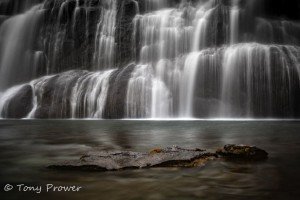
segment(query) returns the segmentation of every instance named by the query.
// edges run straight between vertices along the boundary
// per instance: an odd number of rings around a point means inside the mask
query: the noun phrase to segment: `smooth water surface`
[[[300,192],[300,174],[298,169],[300,164],[300,123],[296,121],[167,121],[102,120],[0,120],[0,163],[1,199],[37,198],[46,199],[54,198],[81,199],[168,199],[274,199],[298,199]],[[67,159],[75,159],[84,153],[95,148],[101,150],[121,150],[148,151],[156,147],[165,147],[175,145],[190,148],[194,147],[205,148],[212,151],[229,143],[256,145],[268,151],[270,157],[267,161],[255,163],[236,163],[219,161],[211,162],[204,167],[184,169],[173,168],[167,169],[149,169],[108,172],[57,171],[47,169],[46,166]],[[43,189],[41,193],[37,194],[33,192],[20,192],[15,188],[7,193],[3,191],[4,185],[8,183],[12,185],[23,184],[31,186],[41,185]],[[46,192],[44,188],[48,183],[56,185],[75,185],[83,187],[79,192]]]

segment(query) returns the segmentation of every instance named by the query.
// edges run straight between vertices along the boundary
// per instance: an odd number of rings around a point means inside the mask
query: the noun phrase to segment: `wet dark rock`
[[[107,96],[106,104],[104,112],[104,118],[109,119],[113,119],[124,118],[125,116],[125,107],[127,91],[128,82],[131,76],[131,74],[134,69],[135,65],[133,64],[129,64],[129,65],[123,68],[119,69],[114,72],[110,78],[110,82],[108,91],[110,91]]]
[[[147,153],[135,152],[128,151],[96,152],[91,152],[87,154],[82,156],[79,160],[67,161],[63,163],[49,166],[49,168],[55,169],[78,170],[94,170],[99,171],[133,169],[143,168],[162,167],[190,167],[203,166],[207,162],[216,158],[216,154],[207,152],[207,151],[199,149],[187,149],[175,146],[162,149],[155,149]]]
[[[300,14],[299,10],[300,8],[300,4],[299,0],[289,0],[288,3],[286,1],[282,0],[264,0],[263,3],[263,10],[265,14],[263,15],[266,15],[270,17],[279,17],[287,19],[299,20],[300,18]]]
[[[254,146],[241,145],[227,144],[229,145],[225,145],[224,148],[217,150],[216,153],[217,154],[226,159],[239,160],[250,160],[248,161],[255,160],[264,160],[268,158],[268,153],[265,151]]]
[[[229,41],[227,41],[229,37],[226,33],[228,32],[228,28],[227,24],[229,24],[228,20],[230,15],[229,11],[227,7],[219,3],[215,10],[213,10],[212,19],[210,20],[209,21],[208,27],[210,27],[208,30],[209,40],[208,38],[207,45],[208,47],[221,46],[227,43]]]
[[[7,15],[13,15],[18,14],[22,12],[23,12],[29,8],[33,5],[43,2],[43,0],[32,0],[28,1],[22,0],[1,0],[0,3],[0,15],[4,14]]]
[[[7,19],[8,19],[8,16],[4,15],[0,15],[0,27],[2,23]]]
[[[71,93],[74,86],[79,77],[84,76],[88,71],[72,70],[73,71],[68,71],[52,77],[48,82],[44,83],[43,89],[38,92],[37,101],[38,106],[34,117],[43,119],[46,118],[71,118],[70,103]],[[66,94],[66,98],[62,98]]]
[[[32,102],[33,94],[32,87],[29,85],[24,85],[15,96],[8,101],[7,102],[6,109],[4,109],[2,115],[6,117],[7,118],[17,118],[17,119],[26,117],[31,110],[33,106]]]
[[[133,31],[133,23],[132,23],[135,16],[138,12],[138,6],[135,1],[131,0],[124,0],[122,1],[118,1],[117,17],[116,24],[116,50],[116,59],[118,63],[116,63],[120,66],[123,66],[130,62],[133,58],[133,48],[131,48],[131,47],[133,43],[132,39],[134,38],[132,37]]]

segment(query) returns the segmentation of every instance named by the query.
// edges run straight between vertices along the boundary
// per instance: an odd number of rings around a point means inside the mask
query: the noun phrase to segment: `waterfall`
[[[172,116],[172,98],[171,94],[169,90],[166,86],[164,82],[158,79],[153,79],[152,84],[152,94],[151,117],[154,118],[167,118]]]
[[[126,117],[131,118],[154,118],[169,117],[171,116],[172,102],[171,95],[164,83],[160,80],[154,77],[153,70],[150,65],[137,65],[134,70],[128,83],[126,102]]]
[[[117,12],[116,5],[116,0],[106,0],[102,3],[104,4],[104,8],[102,10],[100,19],[98,23],[96,35],[95,46],[94,61],[95,69],[97,69],[110,68],[114,66],[115,62],[115,28],[116,16]]]
[[[166,0],[145,0],[145,6],[147,11],[155,10],[163,8],[167,6],[168,5],[168,1]]]
[[[127,93],[126,100],[126,117],[129,118],[139,118],[144,117],[142,118],[150,117],[151,115],[151,95],[152,79],[153,77],[151,67],[147,65],[137,65],[134,70],[128,83]]]
[[[115,70],[111,70],[107,71],[94,73],[89,73],[84,76],[79,78],[76,82],[71,94],[71,114],[72,118],[76,118],[80,116],[84,116],[90,118],[102,118],[106,102],[107,95],[109,86],[109,80],[111,73]]]
[[[40,11],[41,5],[36,5],[29,10],[22,14],[14,16],[4,21],[0,28],[0,33],[1,37],[0,42],[0,90],[5,89],[14,84],[30,80],[36,76],[36,64],[39,58],[38,53],[34,49],[34,42],[36,33],[36,29],[40,19],[42,12]]]
[[[6,3],[0,3],[0,113],[2,118],[175,118],[300,118],[300,94],[300,22],[284,10],[281,17],[266,6],[267,1],[225,0],[183,0],[179,1],[157,0],[63,0],[59,1],[45,0],[37,0],[14,10],[7,10]]]
[[[169,59],[174,58],[182,54],[187,52],[190,47],[190,43],[189,39],[191,35],[191,26],[184,26],[184,19],[182,18],[183,12],[179,10],[173,9],[165,9],[167,10],[156,11],[152,13],[148,13],[142,16],[138,15],[134,22],[140,24],[135,26],[138,30],[134,31],[139,34],[141,38],[140,41],[141,45],[140,56],[140,62],[144,64],[149,63],[155,63],[161,59]]]
[[[239,13],[240,13],[238,4],[239,2],[239,0],[233,0],[233,5],[230,12],[230,43],[233,44],[238,42],[238,35],[239,29],[238,31],[239,25],[238,27],[239,21]]]
[[[193,51],[198,51],[206,47],[207,33],[208,19],[210,16],[213,10],[213,8],[207,10],[207,6],[211,6],[211,1],[208,1],[206,4],[202,5],[200,5],[196,13],[196,17],[195,21],[197,25],[196,24],[193,41]]]
[[[30,111],[26,116],[26,118],[33,118],[39,116],[41,109],[47,108],[47,112],[45,114],[49,117],[63,118],[67,117],[74,118],[82,117],[89,118],[102,118],[108,93],[110,75],[116,70],[107,70],[109,71],[93,72],[89,72],[72,71],[66,72],[60,75],[53,75],[40,78],[33,81],[29,84],[33,94],[30,100],[33,106]],[[25,85],[19,85],[8,90],[0,96],[0,113],[5,113],[10,102],[22,89]],[[49,90],[52,86],[55,82],[55,88],[49,95]],[[50,98],[50,101],[46,99],[44,98]]]
[[[217,7],[214,6],[213,1],[208,1],[204,3],[200,2],[195,8],[188,4],[182,3],[180,7],[175,9],[168,8],[150,12],[143,15],[137,15],[134,21],[134,25],[135,29],[133,37],[139,36],[140,52],[138,59],[139,63],[149,65],[154,69],[154,84],[152,84],[152,117],[160,118],[161,117],[172,117],[177,116],[190,118],[193,117],[193,101],[194,95],[196,74],[197,72],[199,51],[207,47],[211,38],[208,34],[210,29],[209,24],[215,20],[211,16],[215,11]],[[134,51],[138,52],[139,48]]]
[[[257,112],[261,112],[268,116],[272,116],[274,110],[273,106],[276,101],[277,103],[276,107],[281,108],[285,107],[285,113],[293,112],[290,106],[292,105],[292,99],[290,95],[284,96],[279,96],[281,91],[279,89],[275,94],[273,90],[276,87],[284,88],[289,95],[292,89],[291,86],[294,78],[298,81],[300,80],[299,67],[299,47],[272,45],[262,45],[255,43],[251,43],[247,44],[241,44],[228,47],[224,53],[224,58],[222,66],[223,69],[222,80],[221,99],[222,103],[219,116],[227,117],[240,116],[253,117],[253,111],[258,108]],[[276,57],[270,55],[272,51],[276,52]],[[279,70],[281,77],[274,76]],[[278,67],[277,72],[274,70],[274,66]],[[256,102],[255,108],[252,107],[254,102]],[[295,70],[289,66],[296,66]]]
[[[8,109],[9,103],[13,98],[16,94],[18,94],[23,87],[23,85],[19,85],[15,86],[9,89],[4,93],[0,93],[0,118],[5,118],[5,114],[6,114]]]
[[[255,31],[255,35],[256,35],[258,41],[265,43],[267,42],[274,43],[274,42],[282,44],[299,44],[299,37],[296,35],[299,34],[300,28],[300,24],[296,22],[283,20],[269,20],[262,18],[257,18],[257,23]]]
[[[187,59],[185,61],[182,80],[181,82],[180,95],[180,116],[183,117],[189,117],[193,116],[193,102],[195,81],[197,70],[200,53],[196,52],[197,53],[192,53],[188,55]]]

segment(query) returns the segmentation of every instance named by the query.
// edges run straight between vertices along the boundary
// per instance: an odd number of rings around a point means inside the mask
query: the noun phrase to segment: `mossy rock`
[[[227,144],[229,145],[225,145],[222,149],[218,149],[216,152],[216,154],[227,159],[238,160],[250,160],[248,161],[255,160],[264,160],[268,158],[268,153],[265,151],[255,146],[241,145]]]

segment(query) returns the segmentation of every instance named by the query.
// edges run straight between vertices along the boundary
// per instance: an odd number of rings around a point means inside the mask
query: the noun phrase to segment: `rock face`
[[[0,109],[0,116],[3,116],[7,118],[22,118],[26,117],[33,107],[33,100],[32,102],[33,95],[33,91],[31,86],[29,85],[25,85],[21,87],[15,95],[10,98],[9,99],[4,105],[4,107],[1,111]]]
[[[268,153],[263,150],[253,146],[235,145],[226,145],[223,149],[217,150],[217,153],[212,153],[199,149],[187,149],[176,146],[170,147],[163,149],[158,148],[145,153],[140,152],[122,151],[110,151],[112,152],[102,151],[98,152],[96,151],[87,153],[77,160],[66,161],[62,163],[51,165],[47,168],[53,169],[66,170],[76,170],[99,171],[109,171],[131,169],[165,167],[196,167],[205,165],[209,161],[218,159],[218,154],[221,158],[224,157],[226,161],[228,159],[226,158],[244,161],[254,161],[267,159]]]
[[[254,146],[240,145],[228,144],[230,145],[225,145],[223,149],[219,149],[216,153],[226,159],[235,160],[264,160],[268,158],[268,153],[265,151]]]
[[[127,67],[119,69],[113,72],[111,76],[109,81],[109,85],[106,103],[103,117],[107,119],[113,119],[124,118],[125,116],[125,106],[126,102],[124,100],[126,99],[128,82],[131,76],[131,74],[134,69],[135,65],[130,63]]]
[[[186,149],[175,146],[162,149],[157,149],[153,150],[148,153],[135,152],[125,151],[101,152],[92,152],[82,156],[79,160],[69,161],[56,165],[52,165],[48,167],[54,169],[83,170],[94,170],[98,171],[130,169],[160,167],[191,167],[200,166],[204,164],[208,161],[216,158],[216,154],[207,152],[205,150],[197,149]]]

